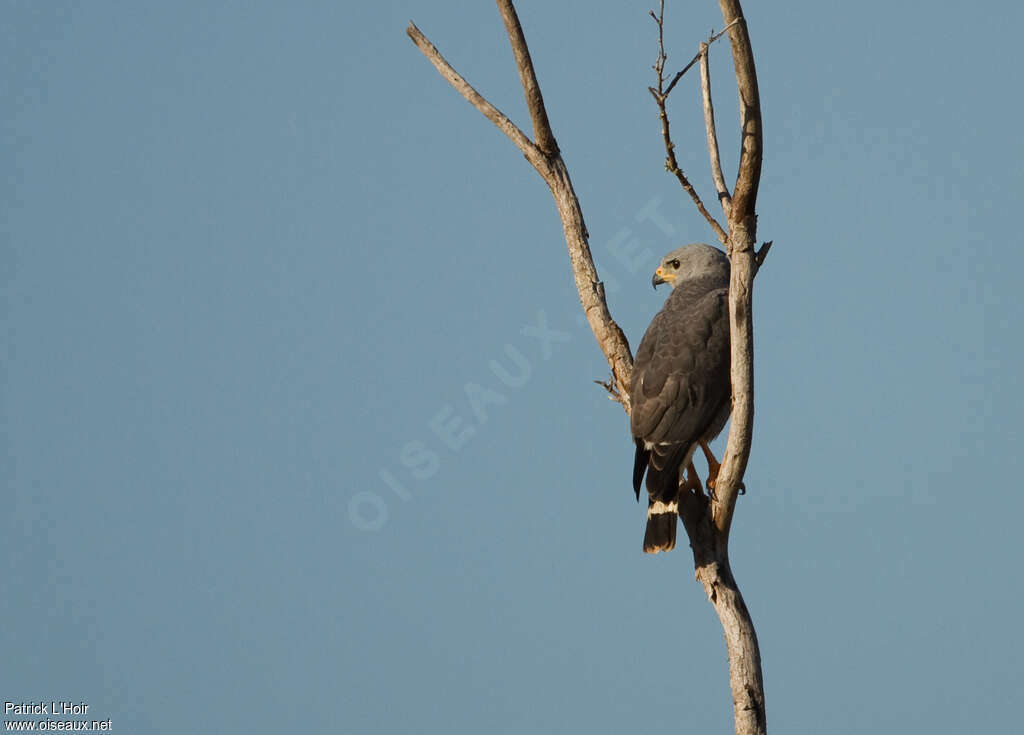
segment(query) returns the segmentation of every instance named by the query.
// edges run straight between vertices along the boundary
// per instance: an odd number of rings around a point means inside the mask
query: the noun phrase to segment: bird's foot
[[[706,485],[709,495],[713,500],[717,500],[715,493],[716,484],[721,465],[716,459],[705,441],[701,440],[700,446],[705,455],[709,469]],[[740,482],[738,488],[740,494],[746,494],[746,489],[744,483]]]
[[[717,499],[715,495],[715,487],[717,480],[717,471],[714,478],[709,476],[707,483],[707,487],[709,495],[712,499]],[[746,489],[745,485],[742,481],[739,483],[738,490],[740,495],[746,495]]]
[[[703,492],[703,488],[698,474],[692,462],[687,467],[684,481],[680,486],[680,492],[692,492],[699,494]]]

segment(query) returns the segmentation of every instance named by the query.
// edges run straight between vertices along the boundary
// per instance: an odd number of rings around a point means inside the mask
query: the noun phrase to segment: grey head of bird
[[[656,288],[663,283],[667,283],[674,288],[685,281],[713,277],[728,283],[729,275],[729,260],[725,253],[719,249],[703,243],[693,243],[685,245],[670,252],[663,257],[652,278],[652,286]]]

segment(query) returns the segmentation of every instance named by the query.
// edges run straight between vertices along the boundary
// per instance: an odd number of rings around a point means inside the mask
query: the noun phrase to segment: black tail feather
[[[639,497],[639,488],[646,472],[646,485],[649,496],[649,503],[643,548],[646,553],[673,550],[676,540],[680,470],[689,460],[694,448],[684,444],[656,446],[648,450],[642,440],[638,439],[634,471],[634,487]]]
[[[672,550],[675,546],[677,526],[677,514],[674,509],[668,512],[653,514],[649,512],[643,544],[643,552],[648,553],[655,553]]]
[[[635,438],[636,450],[633,474],[633,484],[637,499],[639,501],[640,490],[643,482],[644,475],[647,470],[650,450],[646,450],[643,439]]]

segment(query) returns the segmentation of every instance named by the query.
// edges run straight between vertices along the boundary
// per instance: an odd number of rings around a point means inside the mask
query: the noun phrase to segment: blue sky
[[[551,733],[729,729],[732,718],[720,625],[695,581],[687,549],[651,558],[640,553],[644,515],[630,491],[632,449],[625,414],[594,384],[608,369],[580,314],[557,215],[546,187],[510,143],[445,84],[403,34],[410,18],[495,105],[528,129],[517,76],[498,13],[491,3],[2,3],[0,254],[2,558],[0,697],[7,701],[75,699],[121,732]],[[1022,236],[1015,216],[1024,184],[1020,96],[1007,93],[1023,11],[1014,3],[922,9],[913,3],[799,3],[746,9],[758,65],[766,135],[758,235],[776,243],[756,286],[756,436],[732,537],[733,564],[761,637],[770,728],[791,733],[1008,731],[1017,721],[1021,609],[1019,451]],[[664,251],[713,236],[664,168],[657,114],[648,93],[656,39],[646,5],[574,2],[517,4],[558,140],[579,194],[612,311],[635,346],[666,294],[650,290],[650,275]],[[682,80],[670,103],[681,166],[710,194],[696,75]],[[668,3],[666,41],[674,70],[721,21],[715,3]],[[726,170],[737,160],[736,103],[726,45],[711,55]]]

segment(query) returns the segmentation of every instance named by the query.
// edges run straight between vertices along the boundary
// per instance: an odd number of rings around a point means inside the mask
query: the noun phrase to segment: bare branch
[[[690,68],[698,61],[700,54],[694,56],[689,63],[674,76],[664,93],[666,96],[671,93],[674,87]]]
[[[506,116],[481,95],[447,62],[437,49],[414,24],[410,23],[406,32],[415,44],[448,82],[468,101],[489,120],[495,124],[522,152],[535,168],[545,165],[543,152]]]
[[[608,362],[616,383],[620,388],[620,402],[628,415],[630,409],[628,389],[631,384],[633,359],[626,336],[610,314],[606,301],[604,284],[599,278],[589,246],[588,235],[581,208],[573,188],[567,168],[560,155],[556,153],[551,162],[551,175],[546,180],[554,198],[563,226],[563,233],[567,244],[576,286],[585,315],[599,345]]]
[[[593,382],[603,387],[608,393],[609,399],[624,405],[624,398],[618,387],[614,372],[608,381],[594,380]],[[628,395],[625,399],[628,400]]]
[[[737,735],[766,735],[766,721],[762,671],[758,641],[755,628],[731,569],[727,554],[722,556],[698,565],[696,577],[701,583],[720,620],[729,653],[730,667],[730,681],[733,695],[735,728]]]
[[[681,186],[690,196],[698,210],[711,227],[719,241],[723,244],[727,242],[728,236],[722,227],[706,208],[699,195],[685,174],[679,166],[675,153],[675,145],[671,139],[669,119],[665,107],[665,100],[664,96],[651,89],[659,110],[659,114],[666,151],[666,157],[665,166],[666,170],[675,175]]]
[[[759,648],[754,627],[729,567],[728,541],[735,506],[751,450],[754,408],[753,355],[753,278],[772,245],[767,243],[754,253],[757,221],[755,207],[761,169],[762,147],[761,113],[753,52],[739,0],[718,0],[729,33],[741,110],[741,150],[739,167],[728,218],[729,227],[728,252],[731,263],[729,303],[731,358],[732,408],[727,446],[716,482],[716,496],[710,508],[714,540],[710,554],[698,559],[698,549],[694,550],[697,573],[717,611],[725,633],[730,663],[730,684],[733,696],[736,735],[764,735],[766,731],[765,705]]]
[[[701,198],[679,165],[675,153],[675,146],[671,138],[669,117],[665,106],[668,94],[682,75],[693,65],[693,61],[674,77],[667,91],[664,87],[663,65],[667,59],[664,49],[663,38],[664,14],[664,0],[660,1],[659,15],[650,14],[658,26],[658,45],[659,51],[655,67],[658,88],[648,88],[657,104],[666,152],[665,168],[676,177],[683,189],[690,197],[699,211],[711,227],[719,241],[724,245],[728,239],[727,233],[706,208]]]
[[[739,170],[733,194],[729,225],[728,249],[731,263],[731,277],[729,297],[731,338],[732,391],[733,403],[727,447],[716,485],[717,500],[713,509],[714,523],[721,533],[728,534],[736,500],[749,457],[753,430],[753,334],[752,283],[756,267],[753,247],[756,235],[755,203],[760,174],[762,145],[760,104],[752,48],[739,0],[718,0],[728,28],[741,104],[742,141]]]
[[[728,28],[740,100],[741,140],[741,151],[738,174],[733,193],[734,206],[738,209],[738,217],[744,218],[753,216],[759,183],[762,160],[762,127],[758,85],[753,53],[746,23],[739,0],[719,0],[719,4]]]
[[[672,90],[676,84],[682,77],[699,59],[701,55],[701,51],[698,52],[683,69],[678,72],[673,78],[664,93],[667,96]],[[721,32],[711,35],[706,43],[708,45],[712,44],[724,35],[730,26],[726,26]],[[654,16],[652,11],[651,15]]]
[[[675,175],[727,249],[732,264],[729,297],[733,401],[728,444],[715,486],[716,499],[694,491],[680,498],[680,514],[690,536],[697,573],[722,623],[728,648],[737,735],[763,735],[765,731],[764,697],[758,645],[753,625],[728,563],[728,539],[737,495],[749,456],[753,414],[752,280],[772,245],[768,241],[755,253],[756,216],[754,210],[761,163],[761,130],[759,100],[749,39],[738,0],[719,0],[726,28],[703,44],[697,56],[665,86],[664,69],[667,58],[663,41],[664,0],[660,1],[660,14],[651,14],[658,26],[657,89],[650,90],[658,106],[667,155],[666,168]],[[534,128],[536,144],[462,78],[412,23],[407,33],[449,83],[509,137],[531,162],[550,188],[560,216],[577,287],[586,317],[613,372],[609,382],[597,381],[630,413],[628,395],[633,361],[626,338],[609,313],[602,284],[594,267],[582,212],[550,126],[523,34],[511,0],[497,0],[511,43]],[[702,76],[707,73],[707,44],[729,31],[741,100],[742,150],[731,207],[725,209],[729,227],[728,235],[707,210],[676,160],[664,103],[677,82],[696,61],[703,59]],[[702,86],[706,110],[710,112],[709,147],[717,190],[729,196],[718,161],[708,78]]]
[[[731,197],[722,170],[711,93],[709,65],[709,47],[707,43],[701,42],[699,54],[704,117],[712,176],[722,208],[727,218],[731,215]]]
[[[728,250],[731,264],[729,303],[732,404],[728,442],[716,480],[712,498],[695,491],[680,491],[679,513],[690,539],[697,574],[720,619],[728,648],[736,735],[764,735],[766,730],[763,686],[759,648],[754,626],[729,566],[728,543],[732,519],[750,452],[753,422],[753,336],[752,283],[755,274],[767,255],[772,243],[766,243],[755,253],[756,216],[754,208],[761,165],[760,110],[752,51],[738,0],[719,0],[725,23],[725,29],[700,45],[698,53],[673,79],[666,90],[662,85],[665,54],[663,44],[663,1],[655,19],[659,32],[658,90],[650,89],[659,107],[668,159],[665,167],[674,173]],[[728,222],[728,236],[708,213],[676,164],[664,101],[683,74],[699,60],[701,64],[702,98],[712,177]],[[711,42],[729,32],[741,101],[742,148],[736,184],[731,198],[722,170],[711,96],[708,49]]]
[[[559,150],[549,123],[545,107],[528,48],[515,8],[510,0],[496,0],[510,40],[533,125],[536,144],[545,155],[550,156],[557,154]]]
[[[550,126],[523,32],[510,0],[497,0],[510,40],[539,145],[530,140],[517,126],[482,96],[450,66],[433,44],[411,22],[406,33],[449,83],[484,115],[502,130],[523,153],[549,186],[561,219],[578,292],[586,318],[611,368],[614,386],[619,386],[617,399],[628,413],[630,408],[628,392],[632,370],[632,355],[625,335],[608,310],[603,283],[598,276],[589,246],[587,230],[580,205]]]

